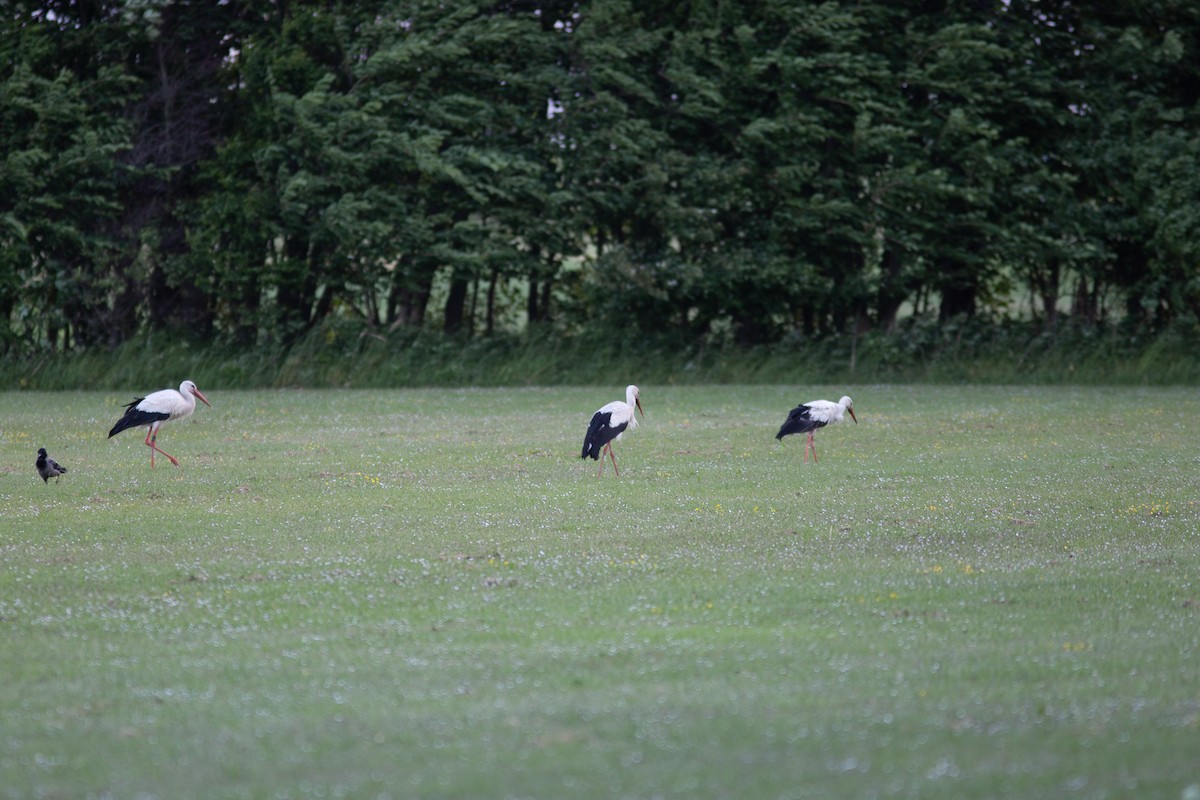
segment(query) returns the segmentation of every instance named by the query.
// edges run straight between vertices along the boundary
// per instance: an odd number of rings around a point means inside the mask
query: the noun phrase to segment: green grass
[[[164,431],[159,443],[183,463],[151,468],[138,431],[105,439],[129,393],[0,393],[0,798],[257,797],[1192,798],[1200,789],[1200,397],[1191,389],[849,386],[859,418],[817,433],[820,465],[801,464],[802,439],[772,439],[787,410],[799,400],[839,396],[846,387],[642,386],[645,425],[617,444],[620,479],[577,457],[588,415],[624,387],[370,391],[230,391],[201,383],[214,406]],[[32,467],[38,445],[71,469],[59,484],[42,485]]]

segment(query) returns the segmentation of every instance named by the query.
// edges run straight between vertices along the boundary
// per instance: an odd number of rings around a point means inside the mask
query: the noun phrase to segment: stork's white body
[[[125,414],[110,431],[109,438],[124,430],[145,425],[149,427],[145,442],[151,449],[151,468],[154,466],[155,452],[161,453],[169,459],[173,465],[178,466],[179,460],[157,447],[156,441],[159,428],[167,422],[186,418],[194,412],[197,398],[211,407],[209,402],[192,381],[186,380],[181,383],[179,390],[167,389],[154,392],[142,398],[137,398],[126,406]]]
[[[628,385],[626,391],[626,401],[617,400],[604,405],[593,414],[585,439],[581,456],[583,458],[591,457],[601,461],[598,476],[602,475],[604,467],[603,453],[607,452],[612,461],[615,474],[620,475],[611,442],[619,440],[625,431],[634,429],[638,426],[635,411],[644,414],[640,402],[640,391],[636,385]]]

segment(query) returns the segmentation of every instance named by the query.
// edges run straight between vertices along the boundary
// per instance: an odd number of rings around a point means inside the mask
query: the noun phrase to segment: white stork
[[[784,436],[797,433],[807,433],[804,457],[805,464],[810,450],[815,464],[817,460],[813,438],[816,430],[830,424],[841,421],[847,411],[857,425],[857,419],[854,413],[851,397],[844,396],[836,403],[825,400],[816,400],[798,406],[790,411],[788,416],[776,435],[776,440],[781,440]]]
[[[59,464],[52,458],[48,454],[45,448],[39,448],[35,466],[39,476],[43,478],[44,483],[48,483],[49,477],[56,477],[56,483],[60,481],[61,475],[66,473],[69,470]]]
[[[144,425],[149,429],[144,443],[151,448],[151,467],[154,467],[155,451],[167,457],[173,465],[178,466],[179,460],[157,447],[156,441],[158,429],[167,422],[186,418],[194,412],[197,398],[211,407],[210,403],[191,380],[184,380],[177,391],[171,388],[154,392],[144,397],[136,398],[126,406],[126,410],[123,416],[113,427],[108,434],[109,438],[124,430]]]
[[[619,476],[616,458],[612,446],[612,442],[620,439],[624,431],[636,428],[638,424],[635,415],[635,410],[641,413],[644,420],[644,411],[640,403],[640,393],[637,386],[629,385],[626,389],[626,401],[619,400],[608,403],[595,412],[590,422],[582,448],[581,458],[590,457],[601,462],[597,476],[601,476],[604,468],[604,450],[611,458],[615,473]]]

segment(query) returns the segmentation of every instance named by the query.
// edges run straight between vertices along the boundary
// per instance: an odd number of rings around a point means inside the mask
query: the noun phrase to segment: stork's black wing
[[[776,440],[781,440],[784,436],[799,433],[806,433],[824,427],[827,423],[822,420],[816,419],[811,416],[811,408],[807,405],[800,405],[790,411],[788,416],[776,435]]]
[[[599,459],[601,450],[606,444],[627,429],[628,421],[616,426],[611,425],[612,412],[597,411],[592,418],[582,447],[581,458],[591,457],[594,461]]]
[[[144,425],[150,425],[158,421],[164,421],[170,419],[170,414],[166,412],[151,412],[138,409],[138,405],[146,398],[140,397],[127,404],[125,413],[109,432],[108,437],[110,438],[127,429]]]

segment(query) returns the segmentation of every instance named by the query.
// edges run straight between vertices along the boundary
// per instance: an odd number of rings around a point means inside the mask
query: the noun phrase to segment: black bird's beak
[[[852,406],[847,406],[847,410],[854,421],[857,425],[857,420]]]

